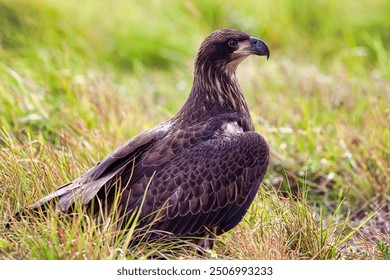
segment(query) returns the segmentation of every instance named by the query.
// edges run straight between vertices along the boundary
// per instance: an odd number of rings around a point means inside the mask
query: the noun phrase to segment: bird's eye
[[[230,39],[228,42],[228,45],[231,47],[236,47],[238,43],[238,41],[234,39]]]

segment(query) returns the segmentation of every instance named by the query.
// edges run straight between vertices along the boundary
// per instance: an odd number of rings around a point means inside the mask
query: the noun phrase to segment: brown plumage
[[[152,229],[168,232],[175,236],[188,236],[205,237],[210,232],[221,234],[233,228],[243,217],[256,194],[267,169],[269,158],[268,147],[263,137],[255,132],[245,100],[235,74],[238,64],[246,57],[252,54],[256,55],[269,56],[269,50],[265,43],[240,31],[224,29],[215,31],[204,40],[195,59],[193,86],[188,99],[179,112],[171,119],[133,137],[106,157],[94,167],[78,178],[54,191],[34,204],[29,208],[37,209],[54,200],[59,211],[71,213],[75,201],[80,201],[88,207],[97,199],[102,208],[111,209],[116,191],[120,193],[120,202],[115,204],[124,221],[130,217],[134,211],[140,208],[141,225],[147,224],[153,219],[158,220],[152,224]]]

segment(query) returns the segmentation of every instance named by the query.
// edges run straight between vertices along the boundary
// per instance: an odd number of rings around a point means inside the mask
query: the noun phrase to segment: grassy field
[[[0,259],[140,259],[155,256],[162,258],[272,259],[390,259],[390,16],[390,0],[362,1],[344,0],[291,1],[277,0],[245,1],[144,1],[103,1],[0,0],[0,216],[4,224],[17,211],[86,171],[113,149],[134,135],[174,115],[185,101],[192,84],[192,61],[203,38],[217,28],[236,28],[267,41],[271,51],[270,61],[255,57],[245,60],[239,68],[238,75],[257,130],[267,139],[272,153],[270,167],[259,193],[244,220],[234,229],[218,238],[215,251],[202,257],[172,241],[128,247],[133,231],[118,235],[108,216],[103,219],[103,227],[80,210],[78,216],[71,220],[50,213],[46,218],[19,221],[7,229],[0,227]]]

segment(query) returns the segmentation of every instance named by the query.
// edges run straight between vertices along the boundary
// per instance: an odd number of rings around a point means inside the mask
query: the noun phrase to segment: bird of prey
[[[56,190],[32,205],[29,209],[38,209],[52,202],[60,212],[72,212],[74,203],[79,202],[87,206],[94,204],[107,210],[114,206],[124,221],[130,219],[135,211],[139,211],[140,227],[154,219],[151,230],[167,233],[176,237],[192,237],[207,238],[227,232],[240,222],[257,193],[268,166],[269,158],[269,150],[265,139],[255,131],[243,94],[235,74],[237,67],[242,60],[250,55],[269,56],[270,52],[266,44],[261,40],[239,31],[230,29],[223,29],[212,32],[202,43],[194,61],[194,71],[193,86],[186,102],[177,114],[167,121],[160,124],[135,136],[107,156],[95,166],[78,178]]]

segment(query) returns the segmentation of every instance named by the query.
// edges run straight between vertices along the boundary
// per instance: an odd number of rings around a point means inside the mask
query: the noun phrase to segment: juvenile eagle
[[[174,236],[206,237],[211,233],[218,235],[228,231],[240,222],[254,198],[267,169],[269,158],[269,150],[266,142],[262,136],[254,131],[248,108],[235,74],[237,67],[242,60],[251,54],[269,57],[269,49],[263,41],[236,30],[225,29],[212,32],[201,45],[194,62],[194,75],[193,86],[187,101],[177,114],[169,120],[139,134],[129,140],[80,177],[56,190],[32,205],[29,209],[38,209],[52,201],[60,212],[71,212],[76,201],[90,207],[93,200],[107,211],[114,204],[124,221],[130,218],[135,210],[140,210],[141,225],[150,222],[153,218],[152,230],[170,233]],[[114,197],[119,190],[119,202],[114,203]]]

